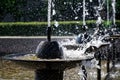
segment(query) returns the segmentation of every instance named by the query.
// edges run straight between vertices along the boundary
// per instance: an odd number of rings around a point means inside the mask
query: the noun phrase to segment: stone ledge
[[[11,39],[11,38],[14,39],[27,38],[29,39],[34,38],[48,38],[45,36],[0,36],[0,39],[6,38]],[[51,36],[51,38],[75,38],[72,36]]]

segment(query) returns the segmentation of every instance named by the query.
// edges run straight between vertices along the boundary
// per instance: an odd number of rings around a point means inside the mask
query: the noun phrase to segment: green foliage
[[[14,8],[13,8],[15,4],[16,0],[1,0],[0,2],[1,8],[0,9],[2,10],[6,10],[6,12],[12,12]]]
[[[48,22],[3,22],[1,23],[0,24],[0,36],[44,36],[46,35],[47,23]],[[66,21],[62,22],[63,21],[59,22],[59,26],[58,27],[54,25],[53,26],[54,22],[50,23],[53,25],[51,25],[52,29],[52,35],[55,36],[59,36],[57,35],[63,36],[67,35],[68,37],[68,35],[77,34],[80,32],[81,32],[82,28],[81,30],[82,25],[82,21],[81,20],[78,24],[77,21],[68,21],[64,22]],[[92,27],[94,22],[95,21],[87,21],[87,25],[88,23],[90,27]]]
[[[21,26],[30,26],[28,25],[32,26],[30,25],[35,26],[39,25],[37,26],[42,25],[47,25],[49,23],[45,22],[0,22],[0,26],[15,26],[13,25],[18,26],[16,25]],[[62,24],[68,24],[66,25],[71,24],[75,24],[82,25],[83,24],[82,21],[59,21],[57,22],[61,25]],[[86,22],[87,24],[94,23],[96,22],[93,20],[87,20]],[[52,25],[56,24],[53,22],[55,21],[51,22],[51,26]]]
[[[1,22],[0,25],[0,35],[3,36],[38,36],[46,35],[47,19],[47,0],[34,0],[40,2],[40,4],[39,5],[33,2],[34,3],[28,1],[28,0],[1,0],[0,3],[0,21],[2,21],[2,20],[8,13],[12,14],[15,19],[16,22]],[[53,18],[51,19],[59,21],[59,27],[55,27],[53,24],[54,24],[54,22],[50,23],[52,24],[52,29],[53,29],[52,35],[66,35],[77,34],[81,31],[82,21],[80,21],[82,18],[82,11],[78,11],[77,14],[78,15],[74,14],[74,9],[77,9],[77,7],[82,5],[83,4],[78,4],[78,2],[83,2],[80,0],[53,0],[55,3],[56,14],[60,14],[62,16],[56,15],[51,17]],[[120,19],[120,15],[119,17],[120,11],[120,0],[115,0],[117,1],[116,8],[116,18],[119,19]],[[96,27],[94,19],[91,20],[88,20],[87,23],[88,27]],[[108,22],[108,24],[106,21],[103,23],[104,27],[109,27],[107,26],[111,24],[111,22]],[[75,20],[73,19],[77,16],[81,17],[79,18],[75,21],[71,21],[71,20]],[[120,22],[118,19],[117,24],[118,28],[120,26]],[[92,10],[90,6],[89,8]],[[96,0],[97,3],[98,0]],[[95,2],[94,5],[96,5]],[[108,0],[110,1],[112,0]],[[77,26],[77,30],[76,28]],[[31,1],[33,0],[30,0]],[[67,3],[64,3],[65,2]],[[69,21],[66,21],[67,20]]]
[[[46,35],[47,23],[48,22],[21,22],[11,23],[5,22],[7,23],[0,23],[0,36],[44,36]],[[59,22],[59,26],[57,28],[55,25],[54,26],[52,21],[52,27],[51,25],[52,29],[52,35],[55,36],[68,36],[74,34],[80,34],[78,33],[82,32],[82,27],[81,29],[82,25],[82,22],[76,23],[76,21],[69,21],[65,22]],[[96,27],[95,22],[96,21],[87,21],[87,25],[89,28],[93,28]],[[117,20],[117,26],[119,29],[120,25],[120,20]],[[108,25],[106,21],[104,24],[105,27]]]

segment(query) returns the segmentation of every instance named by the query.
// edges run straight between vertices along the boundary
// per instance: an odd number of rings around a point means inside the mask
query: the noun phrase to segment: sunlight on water
[[[27,54],[23,56],[18,56],[20,57],[16,56],[18,57],[13,57],[14,59],[27,60],[40,60],[40,58],[36,58],[38,57],[34,54]]]

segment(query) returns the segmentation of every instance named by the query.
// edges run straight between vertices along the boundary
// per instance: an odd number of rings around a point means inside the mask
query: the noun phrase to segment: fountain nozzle
[[[51,27],[48,27],[47,30],[47,39],[50,43],[51,39]]]
[[[52,42],[46,41],[42,41],[38,46],[36,50],[36,56],[39,58],[45,59],[49,59],[62,58],[63,56],[63,52],[61,47],[60,47],[58,42],[56,41],[50,41]]]

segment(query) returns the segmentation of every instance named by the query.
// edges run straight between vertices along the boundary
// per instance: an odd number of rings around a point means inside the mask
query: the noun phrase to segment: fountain
[[[51,4],[52,0],[48,0],[48,19],[47,36],[47,41],[42,41],[38,46],[36,50],[36,54],[27,54],[23,53],[19,54],[11,54],[4,57],[4,59],[9,60],[27,68],[30,68],[35,69],[35,76],[36,74],[35,80],[63,80],[63,74],[65,69],[68,69],[76,67],[76,65],[82,63],[80,62],[86,60],[90,60],[94,57],[92,56],[87,56],[81,57],[77,59],[67,59],[63,58],[63,53],[62,49],[57,41],[51,41],[51,24],[50,26],[51,18]]]
[[[77,64],[82,65],[83,73],[84,73],[86,77],[83,79],[86,80],[87,75],[85,65],[82,64],[82,61],[88,61],[94,58],[94,56],[95,52],[102,48],[109,45],[111,43],[106,43],[104,39],[110,35],[106,34],[103,33],[105,33],[102,26],[102,18],[100,14],[100,12],[103,8],[103,4],[106,2],[101,3],[101,0],[97,1],[99,2],[99,6],[95,7],[94,8],[96,12],[97,19],[96,24],[97,28],[96,28],[94,33],[92,34],[87,33],[88,25],[87,27],[86,20],[86,13],[87,13],[85,0],[83,0],[83,24],[82,28],[84,31],[84,33],[78,35],[75,39],[71,40],[64,41],[64,40],[60,42],[56,41],[52,41],[51,36],[51,8],[52,0],[48,0],[48,18],[47,37],[47,41],[41,41],[36,50],[36,54],[31,53],[27,54],[23,53],[17,54],[11,54],[4,57],[4,59],[9,60],[27,68],[34,69],[35,71],[35,76],[36,74],[35,80],[63,80],[63,75],[65,70],[68,69],[73,68],[77,66]],[[101,54],[102,53],[98,52],[98,64],[101,68]],[[99,67],[98,72],[98,80],[101,80],[101,70]],[[108,11],[107,16],[107,21],[109,24],[109,13]],[[112,17],[113,21],[112,20],[114,26],[115,24],[115,19],[113,18]],[[109,12],[109,7],[108,6],[107,9]],[[58,27],[58,24],[56,20],[56,24]],[[55,9],[54,12],[53,14],[55,14]],[[115,18],[115,14],[113,15]],[[92,0],[89,1],[92,2]],[[114,0],[113,0],[113,4],[114,2]],[[114,14],[115,12],[115,11],[113,12]],[[114,37],[112,36],[111,36],[112,38]],[[113,8],[114,10],[114,5]],[[108,59],[109,61],[109,58]]]

